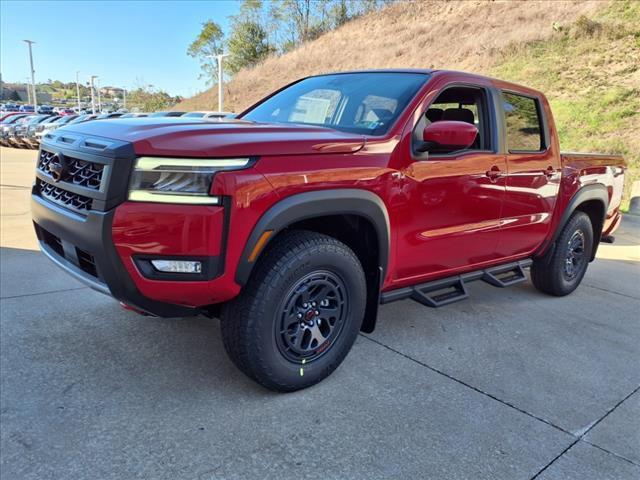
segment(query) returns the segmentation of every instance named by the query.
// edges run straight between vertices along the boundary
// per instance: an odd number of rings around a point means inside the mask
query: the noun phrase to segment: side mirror
[[[471,146],[474,142],[478,134],[478,129],[472,124],[466,122],[445,120],[434,122],[423,129],[423,142],[416,145],[416,151],[420,152],[441,151],[465,149]]]

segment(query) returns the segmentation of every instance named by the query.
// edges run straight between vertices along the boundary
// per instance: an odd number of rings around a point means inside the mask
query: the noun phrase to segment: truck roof
[[[530,87],[489,76],[468,72],[455,70],[437,69],[401,68],[391,68],[387,69],[370,69],[330,72],[314,75],[302,78],[307,78],[331,75],[365,73],[414,73],[437,76],[442,75],[450,75],[455,77],[479,80],[480,79],[494,83],[500,88],[504,88],[516,90],[532,94],[543,97],[543,93]]]

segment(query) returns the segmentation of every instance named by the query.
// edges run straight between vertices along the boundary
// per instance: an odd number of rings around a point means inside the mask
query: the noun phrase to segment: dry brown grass
[[[454,2],[405,0],[391,5],[381,11],[353,21],[283,56],[271,58],[255,68],[239,72],[231,82],[225,86],[225,109],[238,112],[277,88],[296,79],[307,75],[337,71],[373,68],[431,68],[464,70],[479,73],[489,73],[500,59],[505,48],[522,43],[545,39],[552,35],[554,22],[568,24],[605,6],[610,2],[542,1],[519,2],[515,1],[460,1]],[[217,104],[217,92],[215,88],[180,103],[177,108],[190,110],[215,108]]]

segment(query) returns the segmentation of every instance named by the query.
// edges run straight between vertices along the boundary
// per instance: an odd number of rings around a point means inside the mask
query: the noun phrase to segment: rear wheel
[[[531,275],[534,286],[540,291],[557,296],[567,295],[575,290],[581,282],[586,272],[591,256],[593,245],[593,229],[589,216],[582,212],[575,212],[563,228],[556,242],[556,247],[543,256],[535,260],[531,268]]]
[[[366,286],[364,273],[357,257],[347,246],[331,237],[309,231],[292,231],[283,234],[275,239],[261,258],[250,280],[239,297],[224,307],[221,324],[223,341],[231,360],[248,376],[268,388],[280,391],[293,391],[313,385],[332,373],[347,355],[360,329],[366,304]]]

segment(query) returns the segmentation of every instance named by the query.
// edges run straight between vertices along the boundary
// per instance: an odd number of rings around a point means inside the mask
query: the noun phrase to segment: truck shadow
[[[62,357],[65,376],[104,386],[110,384],[114,391],[124,388],[141,393],[159,388],[177,389],[185,395],[225,390],[227,395],[232,391],[245,395],[250,391],[262,397],[268,392],[247,379],[228,359],[222,344],[218,320],[202,317],[166,319],[140,315],[123,309],[117,301],[83,286],[58,268],[38,251],[9,248],[0,248],[2,348],[3,366],[10,368],[25,361],[24,355],[34,356],[53,365],[59,365]]]
[[[2,312],[2,360],[7,369],[20,369],[26,355],[55,366],[51,375],[61,374],[60,384],[85,383],[88,388],[96,388],[108,395],[127,389],[127,395],[146,395],[150,392],[171,391],[173,396],[214,395],[223,390],[228,398],[263,398],[272,394],[249,380],[230,362],[223,348],[218,320],[204,317],[169,319],[142,316],[121,308],[115,300],[91,290],[76,282],[55,266],[38,251],[2,247],[0,251]],[[591,266],[582,286],[571,296],[559,299],[542,295],[528,282],[505,290],[474,284],[470,287],[471,298],[459,304],[435,310],[425,308],[408,301],[382,306],[378,329],[372,336],[383,340],[390,335],[395,348],[402,352],[414,342],[405,335],[419,334],[423,348],[445,342],[450,334],[463,335],[464,330],[493,329],[497,313],[514,316],[540,305],[546,310],[566,311],[574,301],[584,301],[588,289],[595,288],[640,299],[637,282],[640,263],[628,259],[620,260],[597,259]],[[476,354],[495,355],[490,337],[479,336],[488,342],[474,345]],[[473,317],[472,325],[465,327],[452,319],[456,317]]]

